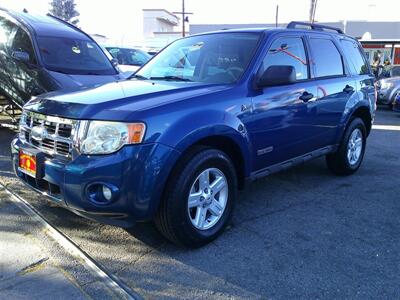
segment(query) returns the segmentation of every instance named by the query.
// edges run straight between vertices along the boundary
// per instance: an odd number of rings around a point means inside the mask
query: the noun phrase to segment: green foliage
[[[79,22],[78,18],[76,18],[80,15],[79,13],[76,9],[76,5],[74,0],[53,0],[50,2],[51,10],[50,8],[50,13],[62,19],[75,25]]]

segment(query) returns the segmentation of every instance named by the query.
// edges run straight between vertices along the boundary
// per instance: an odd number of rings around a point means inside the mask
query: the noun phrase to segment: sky
[[[182,0],[75,0],[77,10],[80,12],[79,25],[83,30],[91,34],[95,33],[105,35],[113,41],[119,43],[134,43],[142,40],[142,8],[163,8],[172,12],[181,10]],[[284,23],[294,20],[308,20],[310,0],[247,0],[243,1],[223,0],[186,0],[186,11],[195,13],[190,18],[190,24],[228,24],[232,23],[241,24],[271,23],[275,22],[275,15],[276,5],[279,5],[279,21]],[[318,3],[315,20],[323,22],[346,20],[393,21],[400,21],[400,0],[318,0]],[[48,12],[50,0],[0,0],[0,6],[18,10],[25,8],[30,12],[44,14]]]

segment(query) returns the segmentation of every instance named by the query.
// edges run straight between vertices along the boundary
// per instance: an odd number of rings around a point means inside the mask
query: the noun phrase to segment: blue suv
[[[358,42],[337,29],[318,25],[293,22],[283,29],[259,29],[229,30],[192,36],[173,42],[138,71],[132,78],[91,88],[82,88],[67,93],[53,92],[34,98],[25,105],[19,135],[12,141],[12,154],[16,175],[35,190],[82,216],[102,222],[119,226],[131,226],[136,222],[153,221],[166,238],[175,243],[190,247],[200,247],[220,235],[231,218],[238,190],[244,187],[245,183],[317,157],[326,156],[327,165],[335,174],[346,175],[354,173],[361,165],[375,110],[376,94],[373,75]]]

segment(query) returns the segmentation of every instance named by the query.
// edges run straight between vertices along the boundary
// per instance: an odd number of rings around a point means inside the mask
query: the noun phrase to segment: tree
[[[50,13],[62,19],[75,25],[79,22],[78,18],[76,18],[80,15],[79,13],[76,9],[76,5],[74,1],[75,0],[52,0],[50,3],[51,6]]]

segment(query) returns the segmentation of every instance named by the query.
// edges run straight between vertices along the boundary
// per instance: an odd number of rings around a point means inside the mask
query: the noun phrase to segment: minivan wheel
[[[169,240],[176,244],[194,248],[202,246],[212,241],[221,234],[231,219],[233,209],[237,196],[237,178],[235,169],[229,157],[224,153],[218,150],[212,149],[202,149],[189,158],[183,159],[171,176],[157,214],[155,218],[155,223],[160,232]]]
[[[350,123],[346,130],[341,143],[336,153],[326,155],[326,159],[327,165],[330,170],[336,174],[341,175],[350,175],[357,171],[361,164],[363,159],[365,150],[366,142],[366,130],[364,122],[359,118],[354,118]]]

